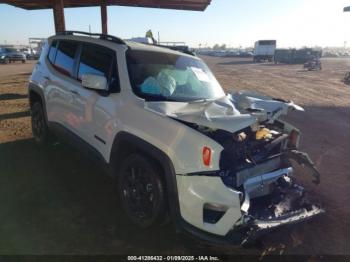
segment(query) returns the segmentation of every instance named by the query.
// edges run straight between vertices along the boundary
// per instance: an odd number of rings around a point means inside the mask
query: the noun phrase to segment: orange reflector
[[[211,162],[211,150],[210,148],[205,146],[204,148],[203,146],[202,156],[204,165],[206,166],[210,166]]]

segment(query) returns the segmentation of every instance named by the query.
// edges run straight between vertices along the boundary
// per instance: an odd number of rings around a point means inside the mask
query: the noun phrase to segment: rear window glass
[[[78,47],[78,43],[71,41],[59,41],[57,52],[54,64],[57,70],[64,74],[69,75],[67,76],[72,76],[72,72],[74,63],[74,59],[76,51]]]

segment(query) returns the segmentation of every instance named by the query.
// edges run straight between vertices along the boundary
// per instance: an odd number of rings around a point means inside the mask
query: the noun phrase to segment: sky
[[[225,44],[231,47],[248,47],[253,46],[255,41],[262,39],[276,39],[278,47],[327,46],[343,47],[345,42],[350,48],[350,13],[344,13],[343,8],[350,5],[350,0],[285,0],[281,1],[273,0],[212,0],[212,2],[204,12],[170,10],[113,6],[108,6],[108,27],[109,33],[126,39],[133,37],[144,36],[146,31],[151,29],[156,37],[159,31],[161,41],[182,41],[193,47],[203,46],[212,46],[216,44]],[[28,44],[28,37],[47,37],[54,34],[54,26],[52,10],[41,10],[29,11],[4,4],[0,4],[0,44]],[[65,8],[66,30],[72,30],[89,31],[89,25],[92,32],[101,32],[100,9],[96,6],[86,8]]]

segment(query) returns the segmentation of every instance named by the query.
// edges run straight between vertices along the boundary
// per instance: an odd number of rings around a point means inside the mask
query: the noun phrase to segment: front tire
[[[31,118],[32,130],[33,136],[36,142],[40,144],[44,144],[48,142],[49,138],[49,131],[46,120],[43,108],[41,103],[40,102],[36,102],[32,105],[31,110]]]
[[[9,64],[10,63],[10,59],[7,57],[5,57],[4,62],[4,64]]]
[[[143,228],[149,228],[155,225],[159,225],[163,223],[166,217],[165,200],[165,195],[163,183],[159,169],[153,162],[141,155],[137,154],[132,154],[125,159],[122,163],[118,173],[118,191],[122,206],[129,219],[137,226]]]

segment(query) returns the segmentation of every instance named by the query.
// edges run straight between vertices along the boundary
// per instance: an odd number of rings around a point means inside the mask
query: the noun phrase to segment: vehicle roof
[[[125,41],[126,45],[132,50],[148,51],[159,52],[168,53],[177,55],[181,55],[185,56],[194,57],[193,55],[190,55],[179,51],[173,50],[169,48],[159,46],[150,44],[140,43],[131,41],[127,40],[129,41]]]
[[[149,51],[166,53],[185,56],[195,58],[197,57],[182,52],[170,49],[171,48],[162,47],[155,45],[141,43],[135,42],[128,40],[121,40],[125,43],[123,44],[117,43],[112,41],[95,37],[80,35],[56,35],[49,37],[49,40],[57,39],[74,40],[84,42],[93,42],[97,44],[101,41],[105,43],[118,45],[120,46],[124,45],[131,49],[132,50]]]

